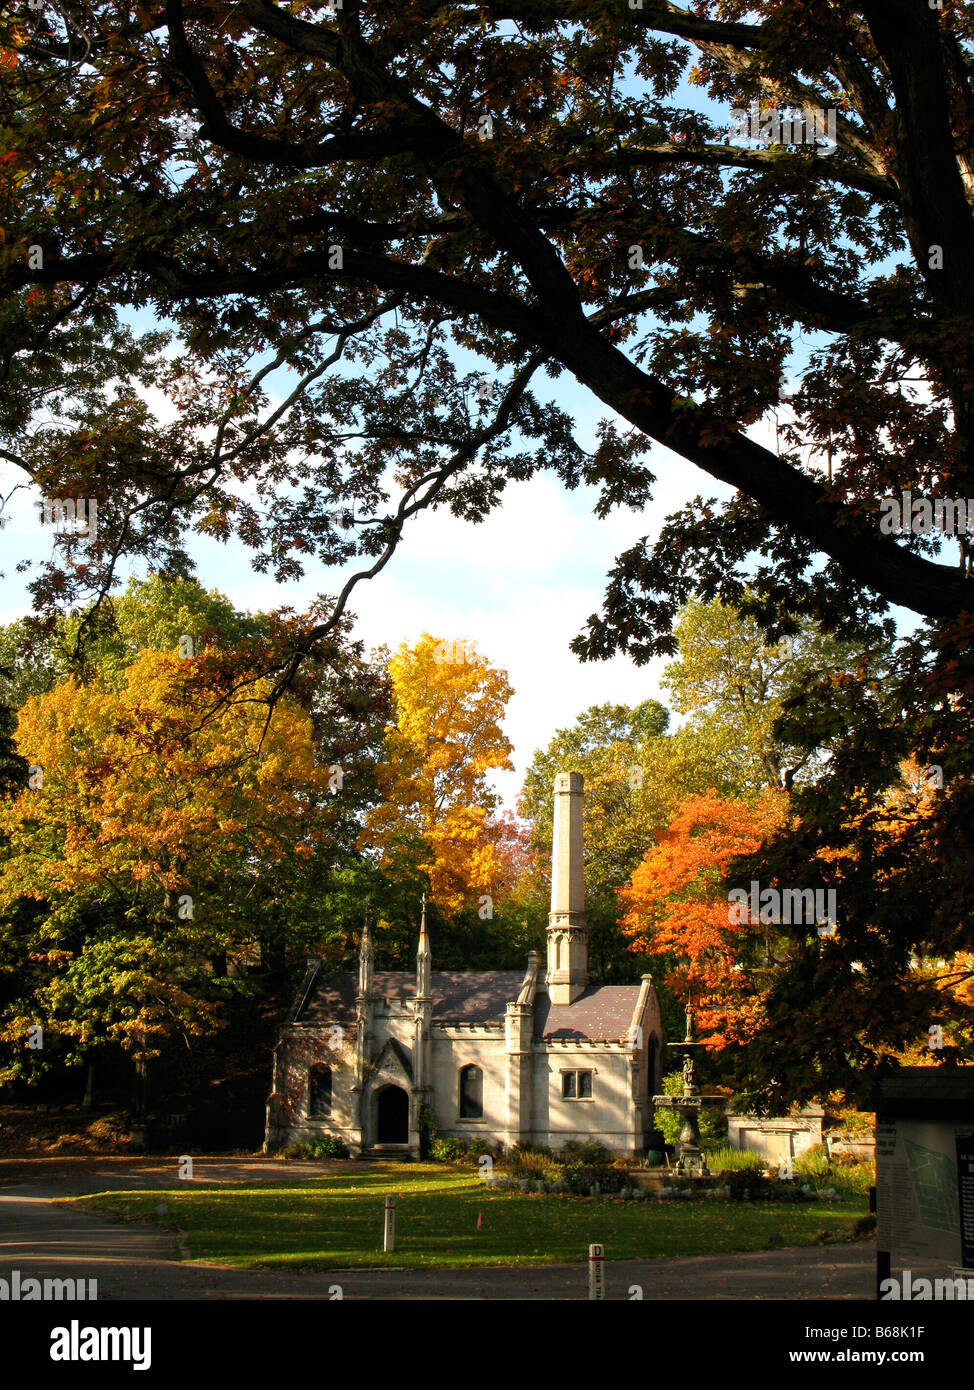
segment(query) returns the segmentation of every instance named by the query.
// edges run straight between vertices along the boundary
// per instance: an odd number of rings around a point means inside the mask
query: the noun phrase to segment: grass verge
[[[867,1214],[866,1198],[800,1203],[669,1201],[632,1202],[486,1191],[475,1173],[427,1163],[318,1176],[303,1182],[249,1184],[245,1187],[185,1184],[176,1189],[117,1191],[61,1201],[82,1202],[113,1219],[144,1221],[186,1233],[190,1259],[239,1267],[317,1267],[321,1268],[540,1265],[583,1260],[592,1241],[604,1243],[608,1259],[684,1256],[853,1240],[855,1220]],[[397,1195],[396,1251],[388,1257],[382,1253],[383,1203],[388,1192]],[[168,1208],[162,1216],[154,1210],[161,1203]]]

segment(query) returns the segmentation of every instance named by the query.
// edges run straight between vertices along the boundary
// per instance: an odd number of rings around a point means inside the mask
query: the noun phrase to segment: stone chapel
[[[353,1155],[400,1152],[419,1157],[422,1110],[434,1110],[436,1135],[483,1139],[498,1147],[533,1142],[560,1149],[569,1141],[596,1138],[618,1153],[641,1155],[654,1120],[651,1096],[660,1090],[662,1034],[658,999],[649,974],[633,987],[589,984],[582,856],[583,776],[566,771],[555,776],[551,908],[547,933],[547,969],[542,971],[537,952],[529,951],[526,971],[434,972],[423,906],[416,972],[375,972],[371,935],[367,923],[362,934],[358,975],[324,973],[320,960],[312,959],[275,1049],[272,1089],[267,1108],[265,1151],[329,1134],[341,1138]]]

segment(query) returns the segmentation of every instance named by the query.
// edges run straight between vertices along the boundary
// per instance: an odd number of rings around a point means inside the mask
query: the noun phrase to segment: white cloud
[[[665,516],[696,494],[730,496],[730,491],[665,449],[653,446],[647,456],[658,477],[654,500],[641,514],[622,509],[601,520],[592,513],[598,490],[584,487],[571,492],[549,473],[509,487],[500,506],[480,525],[460,521],[445,511],[419,515],[407,527],[399,549],[381,576],[354,589],[349,607],[357,616],[355,632],[369,647],[415,642],[425,630],[444,637],[470,637],[493,664],[506,668],[514,690],[504,727],[514,746],[514,772],[497,774],[493,781],[505,804],[512,806],[534,752],[593,703],[632,703],[659,697],[660,660],[640,669],[625,655],[600,663],[581,663],[569,649],[570,640],[583,629],[589,615],[600,610],[606,576],[616,557],[645,535],[656,536]],[[196,536],[189,541],[201,582],[222,591],[240,609],[306,608],[318,591],[335,594],[349,574],[313,565],[302,581],[281,585],[251,569],[249,551]],[[48,541],[36,519],[37,504],[19,493],[11,528],[17,530],[18,552],[37,558]],[[573,401],[580,438],[592,435],[592,424],[604,411],[597,401]],[[154,391],[150,404],[160,419],[172,418],[172,405]],[[7,622],[25,611],[26,603],[6,613]]]

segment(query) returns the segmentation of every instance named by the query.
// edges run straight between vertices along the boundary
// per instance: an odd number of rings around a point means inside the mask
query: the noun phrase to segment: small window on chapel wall
[[[592,1099],[592,1087],[593,1073],[589,1071],[571,1071],[562,1074],[562,1096],[566,1099]]]
[[[483,1115],[483,1072],[475,1065],[471,1064],[461,1068],[459,1075],[460,1100],[459,1109],[460,1118],[480,1119]]]
[[[310,1069],[309,1078],[309,1099],[308,1112],[310,1118],[325,1118],[331,1116],[332,1102],[332,1075],[331,1068],[326,1065],[315,1065]]]

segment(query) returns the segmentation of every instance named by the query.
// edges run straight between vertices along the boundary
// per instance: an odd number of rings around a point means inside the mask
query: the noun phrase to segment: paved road
[[[123,1188],[182,1188],[176,1160],[100,1159],[0,1160],[0,1277],[7,1279],[15,1268],[25,1277],[97,1279],[99,1302],[133,1299],[322,1299],[336,1296],[336,1284],[344,1299],[558,1300],[586,1298],[587,1273],[584,1264],[523,1268],[424,1270],[340,1270],[311,1272],[226,1269],[218,1266],[181,1262],[175,1236],[144,1225],[112,1223],[81,1208],[53,1204],[51,1198]],[[639,1286],[644,1300],[716,1299],[721,1300],[868,1300],[874,1296],[874,1243],[863,1243],[671,1259],[611,1261],[606,1266],[606,1298],[620,1300],[632,1298],[631,1286]],[[333,1165],[194,1159],[194,1181],[238,1184],[328,1171]]]

